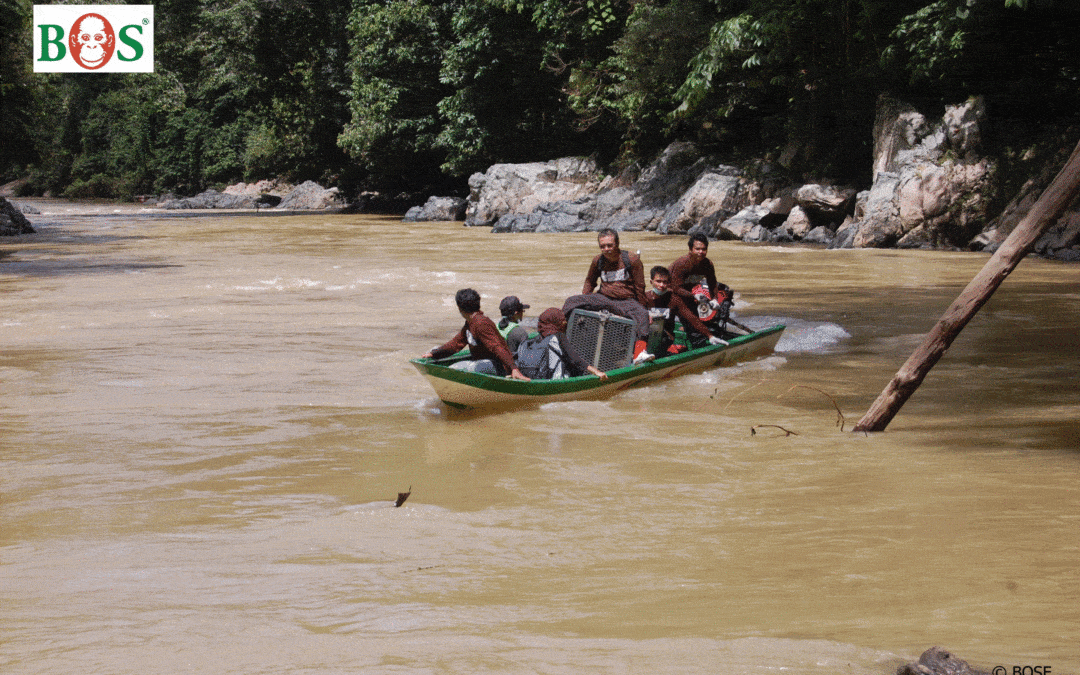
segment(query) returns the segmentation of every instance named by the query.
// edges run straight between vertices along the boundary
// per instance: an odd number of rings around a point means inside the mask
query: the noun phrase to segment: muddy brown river
[[[37,201],[36,235],[0,240],[0,668],[4,674],[349,673],[388,675],[484,673],[603,674],[884,674],[936,644],[985,669],[1048,666],[1052,675],[1080,674],[1080,265],[1025,260],[963,333],[884,434],[851,434],[851,427],[987,257],[981,254],[882,250],[833,251],[715,242],[709,250],[721,278],[739,293],[735,312],[741,321],[789,326],[775,355],[626,392],[610,399],[483,415],[454,412],[441,405],[408,360],[447,340],[461,325],[452,294],[466,285],[480,291],[489,316],[505,294],[520,295],[534,316],[578,291],[597,242],[593,234],[499,235],[459,224],[402,224],[396,218],[355,215],[148,215],[138,207]],[[683,238],[626,232],[622,247],[641,251],[646,267],[669,263],[687,249]],[[401,509],[391,501],[412,488]]]

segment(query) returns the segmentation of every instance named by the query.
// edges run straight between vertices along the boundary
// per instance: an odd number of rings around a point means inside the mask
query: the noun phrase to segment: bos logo
[[[154,72],[153,52],[154,40],[153,5],[33,5],[33,48],[35,72]]]

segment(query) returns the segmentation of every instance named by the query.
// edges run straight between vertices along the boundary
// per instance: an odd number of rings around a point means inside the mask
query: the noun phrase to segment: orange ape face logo
[[[92,70],[100,68],[106,64],[111,58],[115,49],[115,34],[109,21],[102,14],[88,13],[76,20],[69,33],[68,42],[70,52],[76,62],[85,69]]]

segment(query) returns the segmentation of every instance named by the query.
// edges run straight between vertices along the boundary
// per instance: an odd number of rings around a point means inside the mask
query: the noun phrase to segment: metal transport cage
[[[629,365],[632,359],[635,340],[635,324],[633,320],[611,314],[605,311],[599,312],[576,309],[570,315],[567,330],[567,336],[572,346],[583,358],[602,371],[607,371]]]

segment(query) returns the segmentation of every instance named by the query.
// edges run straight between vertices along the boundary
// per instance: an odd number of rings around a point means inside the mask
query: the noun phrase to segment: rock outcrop
[[[325,188],[312,181],[307,181],[291,189],[275,208],[285,210],[326,210],[342,208],[344,204],[337,187]]]
[[[456,197],[445,197],[431,196],[423,206],[414,206],[407,211],[403,218],[403,222],[418,222],[457,221],[464,220],[468,203],[465,199]]]
[[[491,226],[495,232],[556,232],[598,230],[608,227],[622,231],[649,230],[667,234],[686,233],[704,218],[731,215],[748,203],[748,184],[738,168],[719,165],[704,158],[691,143],[675,143],[668,147],[657,160],[644,169],[632,168],[618,177],[603,177],[591,159],[567,158],[550,162],[518,165],[495,165],[483,174],[474,174],[470,179],[471,192],[466,225]]]
[[[31,234],[35,232],[30,222],[18,207],[4,198],[0,196],[0,236],[15,236],[25,234]]]
[[[260,181],[252,184],[240,183],[226,188],[222,191],[210,189],[192,197],[167,199],[160,201],[156,206],[163,209],[251,209],[274,208],[285,210],[320,210],[341,209],[344,205],[337,188],[324,188],[311,180],[294,187],[290,187],[270,181]]]
[[[935,646],[925,651],[920,657],[918,662],[906,664],[897,669],[897,675],[990,675],[990,673],[973,668],[965,661],[947,651]]]
[[[158,208],[171,210],[186,209],[255,209],[255,197],[245,195],[229,194],[223,193],[213,189],[209,189],[199,194],[191,197],[166,200],[157,204]]]
[[[592,159],[572,158],[524,164],[497,164],[471,177],[465,225],[491,227],[494,232],[540,232],[595,231],[607,227],[622,231],[653,231],[663,234],[704,233],[711,238],[759,242],[795,242],[835,248],[895,247],[993,250],[1028,209],[1052,175],[1031,184],[989,228],[987,224],[997,165],[983,154],[982,140],[988,117],[981,97],[946,107],[941,119],[931,120],[910,106],[882,96],[875,125],[872,183],[868,190],[825,182],[802,184],[786,181],[779,170],[764,161],[752,169],[755,179],[742,170],[702,155],[692,143],[673,143],[648,167],[631,167],[617,177],[603,175]],[[1037,243],[1035,252],[1068,260],[1080,259],[1080,212],[1071,212]]]
[[[484,173],[473,174],[469,179],[470,194],[465,219],[466,226],[494,226],[502,217],[530,214],[547,204],[572,201],[595,194],[600,186],[600,174],[595,161],[590,158],[563,158],[557,160],[520,164],[495,164]],[[502,226],[501,231],[517,231]]]
[[[973,98],[960,105],[948,106],[941,120],[933,123],[912,108],[884,97],[880,103],[875,128],[874,180],[871,189],[858,195],[854,221],[835,239],[834,247],[964,248],[986,223],[993,162],[980,157],[981,129],[986,120],[985,104],[981,98]]]
[[[1009,203],[1004,208],[968,246],[971,250],[995,251],[1028,212],[1067,160],[1073,148],[1070,143],[1062,144],[1061,137],[1074,138],[1080,134],[1080,129],[1046,129],[1047,143],[1053,149],[1041,158],[1023,162],[1024,168],[1035,169],[1034,175],[1026,180]],[[1035,254],[1070,262],[1080,262],[1080,204],[1074,203],[1035,243],[1033,250]]]

